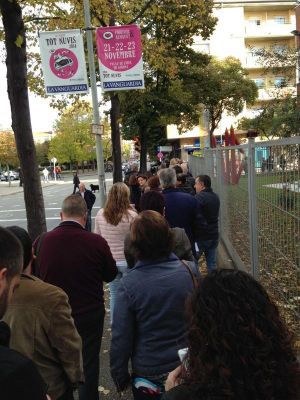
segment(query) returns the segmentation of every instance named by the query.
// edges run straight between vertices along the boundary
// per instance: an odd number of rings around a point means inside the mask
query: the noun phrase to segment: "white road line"
[[[18,212],[26,212],[26,209],[21,209],[17,210],[0,210],[0,213]],[[48,208],[49,207],[45,208],[45,211],[54,210],[61,210],[61,207],[50,207]],[[95,207],[92,208],[94,209],[100,209],[100,207],[99,206],[95,206]]]
[[[27,221],[27,218],[20,218],[18,219],[0,219],[0,223],[3,222],[16,222]],[[59,217],[48,217],[47,216],[46,221],[51,220],[61,220],[61,218]],[[96,218],[94,217],[92,217],[92,220]]]

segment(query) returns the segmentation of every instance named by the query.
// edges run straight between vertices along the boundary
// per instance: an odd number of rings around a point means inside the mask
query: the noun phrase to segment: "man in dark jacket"
[[[137,176],[138,174],[138,165],[134,163],[134,164],[131,165],[129,170],[126,172],[125,173],[124,179],[124,183],[129,186],[129,180],[131,176]]]
[[[82,181],[79,185],[79,192],[75,193],[78,195],[81,195],[84,200],[85,200],[87,208],[87,213],[88,211],[87,217],[86,224],[85,228],[90,232],[91,232],[91,216],[92,208],[95,202],[96,198],[96,197],[92,192],[92,191],[86,189],[85,185]]]
[[[74,173],[73,180],[74,189],[73,190],[73,194],[75,194],[77,187],[79,190],[79,187],[80,181],[78,176],[77,173]]]
[[[179,227],[184,229],[190,241],[194,255],[195,255],[195,246],[194,233],[193,231],[197,213],[197,201],[194,197],[187,193],[182,192],[180,189],[176,188],[176,173],[174,168],[167,168],[161,170],[159,174],[160,183],[163,189],[163,194],[166,202],[165,213],[165,217],[171,227]]]
[[[33,362],[19,353],[8,348],[10,336],[10,329],[6,323],[1,322],[0,327],[0,396],[1,400],[13,400],[17,399],[28,400],[46,400],[46,385],[39,374],[36,367]],[[18,287],[20,279],[20,273],[22,268],[23,256],[22,248],[20,243],[12,233],[5,229],[0,227],[0,319],[3,317],[9,303],[10,303],[14,290]]]
[[[80,400],[98,400],[99,358],[105,311],[103,294],[103,281],[110,282],[116,277],[118,271],[107,242],[99,235],[89,232],[84,229],[87,211],[86,203],[80,195],[70,195],[63,201],[61,215],[62,222],[58,227],[44,235],[40,244],[37,240],[33,247],[38,248],[37,261],[40,279],[61,288],[67,293],[72,310],[72,314],[78,332],[82,339],[83,355],[83,366],[85,378],[85,384],[79,389]]]
[[[211,187],[211,178],[207,175],[200,175],[196,177],[195,184],[196,193],[195,197],[198,202],[196,228],[195,230],[196,240],[199,250],[199,257],[204,253],[205,255],[208,272],[210,272],[216,269],[216,251],[218,244],[219,235],[218,228],[218,222],[220,203],[218,195],[214,193]]]

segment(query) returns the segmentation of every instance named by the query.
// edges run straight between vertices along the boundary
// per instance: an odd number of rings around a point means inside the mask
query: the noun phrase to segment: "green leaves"
[[[81,102],[65,110],[60,118],[56,121],[55,128],[56,136],[50,141],[49,158],[56,157],[60,163],[67,162],[73,162],[85,160],[91,160],[95,158],[95,149],[94,151],[95,141],[94,137],[91,133],[90,125],[92,121],[92,111],[89,105],[85,102]]]
[[[204,68],[194,68],[190,77],[189,86],[198,100],[205,108],[209,110],[211,123],[210,130],[210,135],[218,125],[222,117],[224,111],[232,115],[238,115],[242,110],[246,101],[248,105],[253,104],[257,96],[258,92],[257,88],[254,82],[247,77],[247,71],[243,69],[239,60],[232,57],[228,57],[223,60],[212,59],[210,63]],[[196,86],[199,89],[196,91]]]
[[[287,137],[299,135],[300,119],[300,113],[297,106],[297,98],[288,95],[284,97],[274,99],[263,105],[259,111],[257,116],[251,119],[249,118],[243,118],[240,122],[239,127],[242,129],[247,129],[252,128],[258,130],[259,134],[263,137],[270,139],[277,137]]]
[[[14,42],[17,47],[21,48],[24,41],[23,37],[21,36],[23,35],[18,35],[15,41],[16,42]]]

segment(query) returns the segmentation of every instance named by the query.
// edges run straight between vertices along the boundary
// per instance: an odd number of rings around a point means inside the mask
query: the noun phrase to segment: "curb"
[[[224,245],[222,240],[219,240],[219,244],[217,250],[217,267],[221,269],[236,269],[236,267],[227,250],[226,249],[225,245]]]
[[[1,193],[1,187],[0,190],[0,197],[3,197],[12,195],[22,193],[24,192],[23,188],[19,188],[14,191],[13,191],[10,193]],[[55,183],[51,183],[53,184],[50,184],[46,186],[42,186],[42,190],[45,187],[55,186]]]

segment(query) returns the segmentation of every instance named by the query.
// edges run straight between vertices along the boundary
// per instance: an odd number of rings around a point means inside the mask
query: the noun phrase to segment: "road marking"
[[[21,209],[17,210],[0,210],[0,213],[18,212],[26,212],[26,209]],[[52,210],[61,210],[61,207],[48,207],[50,208],[45,208],[45,211]],[[92,208],[94,209],[100,209],[100,207],[99,206],[95,206],[95,207]]]
[[[17,219],[0,219],[0,222],[16,222],[27,221],[27,218],[21,218]],[[47,216],[46,221],[51,220],[61,220],[61,218],[59,217],[48,217]],[[92,217],[92,220],[96,218],[94,217]]]

